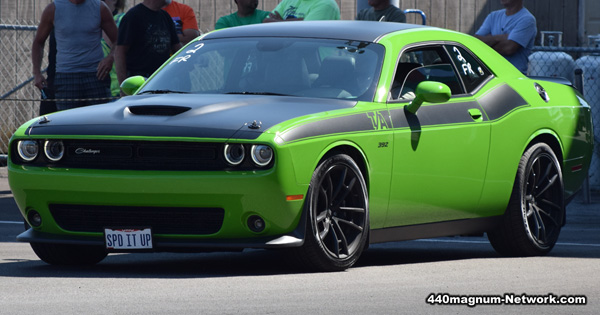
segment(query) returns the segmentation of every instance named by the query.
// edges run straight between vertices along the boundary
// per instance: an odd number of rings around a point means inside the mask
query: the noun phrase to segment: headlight
[[[39,150],[37,141],[29,140],[18,141],[18,153],[21,158],[25,161],[29,162],[34,160],[37,156]]]
[[[224,150],[224,155],[227,162],[232,165],[239,165],[243,160],[245,156],[245,150],[243,145],[241,144],[226,144]]]
[[[54,162],[58,161],[63,157],[64,153],[64,146],[61,140],[47,140],[44,145],[44,150],[46,157],[50,160]]]
[[[259,166],[265,166],[270,163],[273,157],[273,151],[269,146],[265,145],[253,145],[252,148],[251,153],[252,161]]]

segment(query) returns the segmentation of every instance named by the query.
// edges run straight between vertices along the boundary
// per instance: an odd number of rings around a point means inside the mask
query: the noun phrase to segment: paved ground
[[[15,242],[16,235],[23,231],[22,219],[9,190],[5,167],[0,167],[0,284],[0,314],[174,314],[332,314],[393,314],[397,313],[458,314],[524,314],[533,312],[542,314],[597,314],[600,307],[600,289],[597,276],[600,272],[600,195],[593,195],[592,204],[584,204],[578,198],[567,207],[568,221],[554,250],[546,257],[507,258],[497,255],[485,237],[455,237],[375,244],[364,253],[356,265],[346,272],[330,273],[299,273],[286,266],[279,251],[252,250],[236,253],[175,254],[171,253],[135,254],[112,254],[96,266],[74,267],[50,266],[40,261],[27,244]],[[586,305],[538,305],[506,303],[502,305],[430,305],[425,301],[431,293],[473,297],[477,295],[502,296],[509,294],[536,296],[586,296]]]

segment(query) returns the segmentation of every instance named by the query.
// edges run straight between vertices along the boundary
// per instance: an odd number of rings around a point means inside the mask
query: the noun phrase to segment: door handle
[[[479,109],[473,108],[474,109],[469,109],[468,111],[473,120],[479,122],[483,121],[483,118],[482,113]]]

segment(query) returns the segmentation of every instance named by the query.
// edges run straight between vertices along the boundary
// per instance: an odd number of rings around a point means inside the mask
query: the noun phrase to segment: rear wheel
[[[501,254],[509,256],[531,256],[547,254],[555,245],[564,221],[565,211],[563,181],[561,167],[556,156],[550,147],[544,143],[537,143],[528,148],[521,158],[511,197],[501,225],[495,230],[488,232],[488,237],[495,250]]]
[[[108,254],[102,246],[73,245],[61,244],[37,243],[31,243],[30,245],[38,257],[46,263],[54,265],[92,265],[97,263],[104,259]]]
[[[305,203],[305,211],[307,211],[307,230],[304,245],[298,249],[293,249],[295,258],[301,261],[309,269],[321,271],[340,271],[349,268],[357,261],[365,246],[367,240],[369,223],[367,187],[363,176],[358,166],[348,155],[340,154],[329,157],[318,166],[313,175]]]

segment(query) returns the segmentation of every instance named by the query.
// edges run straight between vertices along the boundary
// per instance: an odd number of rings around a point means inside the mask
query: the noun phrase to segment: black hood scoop
[[[127,107],[128,111],[132,114],[142,116],[175,116],[183,113],[191,109],[191,107],[176,106],[160,105],[143,105],[139,106],[131,106]]]

